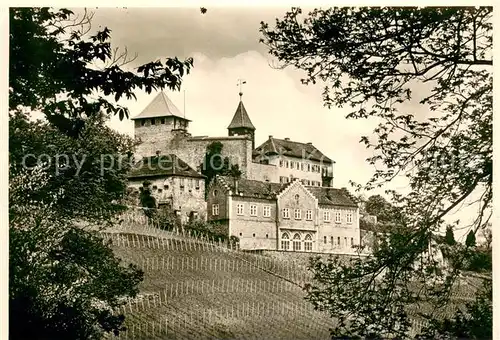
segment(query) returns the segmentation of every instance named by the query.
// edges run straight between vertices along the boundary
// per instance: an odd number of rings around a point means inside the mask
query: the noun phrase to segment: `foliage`
[[[184,227],[185,229],[198,234],[203,235],[216,240],[225,241],[229,241],[235,244],[239,243],[239,238],[235,236],[228,236],[227,232],[227,228],[223,225],[216,222],[207,222],[200,220],[194,220],[187,223]]]
[[[142,65],[129,72],[121,67],[128,62],[126,55],[115,57],[110,42],[110,30],[105,27],[93,35],[87,37],[84,32],[78,30],[78,25],[70,20],[75,18],[69,9],[54,10],[47,8],[11,8],[10,13],[10,49],[9,80],[9,109],[14,110],[20,106],[43,112],[48,121],[71,136],[78,135],[84,123],[84,118],[103,110],[110,114],[117,114],[122,119],[129,116],[128,108],[114,104],[102,96],[112,96],[115,102],[124,97],[128,99],[135,98],[134,90],[140,89],[150,93],[154,90],[167,88],[179,90],[182,76],[190,70],[194,60],[190,59],[183,62],[175,58],[168,58],[163,62],[159,60]],[[96,66],[97,62],[108,63],[101,67]]]
[[[150,187],[151,183],[149,181],[145,181],[140,189],[139,200],[143,208],[145,213],[148,218],[152,218],[155,213],[155,211],[157,207],[156,200],[152,195],[151,189]]]
[[[427,251],[433,244],[434,234],[445,228],[443,219],[468,200],[476,204],[479,212],[471,226],[473,230],[483,229],[491,219],[492,180],[492,7],[369,8],[316,9],[304,16],[299,8],[293,8],[272,27],[266,23],[261,24],[262,40],[269,48],[269,52],[285,67],[289,65],[305,71],[304,84],[325,83],[323,98],[326,106],[353,107],[347,117],[356,119],[375,118],[380,123],[374,131],[375,139],[362,136],[360,141],[374,150],[374,156],[367,160],[378,168],[364,188],[368,190],[385,185],[397,176],[406,176],[411,191],[405,195],[390,190],[391,203],[397,206],[401,217],[396,222],[397,227],[366,262],[353,264],[351,270],[347,267],[332,268],[330,273],[320,265],[311,267],[317,276],[307,298],[318,308],[325,309],[342,322],[332,332],[339,336],[363,336],[397,334],[406,338],[403,309],[412,307],[412,292],[439,309],[446,305],[453,280],[463,267],[464,255],[450,268],[441,268]],[[365,320],[377,328],[372,335],[366,328]],[[407,287],[417,282],[422,286],[412,290]],[[417,108],[426,115],[411,112]],[[348,287],[356,287],[352,293]],[[428,287],[426,281],[434,284]]]
[[[76,227],[68,225],[63,231],[61,225],[62,221],[49,209],[31,205],[31,215],[20,215],[11,221],[9,274],[10,300],[9,336],[13,339],[83,339],[95,338],[99,333],[120,330],[125,316],[113,314],[113,309],[122,304],[118,297],[135,296],[138,292],[138,283],[142,281],[143,273],[134,266],[124,267],[114,255],[108,246],[102,243],[102,239],[94,234]],[[96,331],[97,324],[102,330]]]
[[[466,244],[467,247],[475,247],[476,245],[476,239],[475,234],[471,229],[467,235],[465,244]]]
[[[126,177],[135,141],[104,126],[110,114],[117,114],[122,120],[129,111],[115,103],[122,97],[135,98],[134,90],[141,89],[147,92],[164,88],[179,89],[181,77],[192,67],[192,60],[181,62],[175,58],[145,64],[130,72],[121,67],[130,62],[124,54],[114,54],[110,44],[110,30],[105,28],[88,37],[90,16],[85,15],[81,21],[75,21],[73,13],[66,9],[55,10],[46,8],[10,8],[9,73],[9,212],[10,266],[9,279],[10,319],[9,330],[12,338],[49,339],[77,339],[100,338],[106,332],[117,332],[122,328],[123,316],[111,314],[112,310],[137,293],[137,286],[143,277],[141,271],[133,267],[124,267],[94,231],[84,230],[82,226],[108,227],[123,207],[117,203],[123,199],[126,186]],[[34,121],[33,112],[43,115],[43,121]]]
[[[216,175],[228,175],[236,179],[241,178],[242,172],[240,169],[238,164],[230,164],[230,160],[229,157],[222,157],[223,143],[216,141],[211,143],[207,146],[204,160],[201,166],[201,172],[206,178],[205,193],[205,197],[208,193],[209,187],[208,182],[209,184]]]
[[[492,281],[485,281],[485,282],[479,293],[478,293],[474,302],[466,304],[466,311],[458,311],[452,319],[438,320],[434,320],[428,326],[417,339],[437,339],[441,340],[448,339],[492,339],[491,331],[493,327],[492,316]]]
[[[173,230],[174,228],[181,229],[181,222],[180,217],[176,215],[174,211],[169,207],[161,207],[155,211],[153,218],[154,224],[159,228],[163,230]]]
[[[479,247],[474,249],[470,250],[470,252],[465,265],[465,269],[470,271],[479,272],[492,272],[492,253],[491,249],[484,249]]]
[[[454,235],[453,229],[451,225],[448,225],[446,228],[446,232],[444,242],[445,240],[445,244],[452,246],[456,244],[456,241]]]

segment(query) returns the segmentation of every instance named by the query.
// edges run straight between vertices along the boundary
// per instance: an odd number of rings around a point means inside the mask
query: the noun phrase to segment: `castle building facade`
[[[236,180],[229,177],[218,176],[209,184],[207,202],[207,217],[209,221],[223,225],[227,235],[239,237],[241,249],[252,249],[338,253],[356,253],[356,246],[360,245],[359,208],[357,204],[345,189],[304,186],[299,178],[287,183],[273,183],[244,179]]]
[[[265,249],[289,251],[328,252],[353,252],[353,246],[360,244],[359,211],[357,204],[347,191],[333,188],[333,161],[310,143],[292,142],[289,138],[279,139],[271,136],[259,146],[255,147],[255,128],[242,101],[242,95],[228,127],[228,136],[215,137],[203,136],[193,136],[188,132],[190,120],[184,117],[167,96],[161,91],[140,114],[132,118],[135,124],[135,136],[141,140],[136,153],[142,158],[129,177],[130,185],[137,189],[148,179],[152,194],[160,205],[166,205],[179,213],[185,219],[194,215],[222,225],[227,235],[239,237],[241,249]],[[201,174],[208,145],[214,142],[222,143],[221,156],[229,158],[231,164],[237,164],[243,175],[237,179],[218,176],[209,184]],[[178,169],[152,171],[148,168],[165,154],[174,159],[176,164],[182,164],[183,172]],[[208,196],[204,197],[206,185]]]
[[[155,199],[158,208],[166,208],[174,212],[180,219],[183,224],[191,219],[200,218],[206,220],[205,181],[205,177],[193,169],[181,159],[173,154],[145,157],[133,167],[128,176],[129,187],[135,196],[139,195],[141,190],[147,188]]]

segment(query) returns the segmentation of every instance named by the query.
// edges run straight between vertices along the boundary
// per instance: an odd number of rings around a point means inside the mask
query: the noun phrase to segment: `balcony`
[[[333,168],[331,167],[322,167],[322,172],[321,170],[322,176],[322,177],[327,178],[333,178]]]

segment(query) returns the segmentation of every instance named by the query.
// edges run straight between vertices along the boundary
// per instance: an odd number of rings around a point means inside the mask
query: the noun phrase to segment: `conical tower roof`
[[[185,119],[180,111],[162,90],[146,107],[140,114],[132,118],[133,119],[153,118],[170,116],[174,116]]]
[[[255,130],[255,128],[250,119],[244,106],[240,98],[240,101],[232,120],[229,126],[228,125],[228,129],[241,128],[246,128],[250,129]]]

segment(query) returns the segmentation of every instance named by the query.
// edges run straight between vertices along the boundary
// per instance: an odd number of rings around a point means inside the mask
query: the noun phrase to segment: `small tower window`
[[[155,123],[155,118],[154,118],[152,119],[151,120],[151,125],[155,125],[156,121]]]
[[[165,124],[165,118],[161,118],[161,124]]]
[[[143,126],[145,125],[145,121],[143,118],[140,122],[140,125]]]

